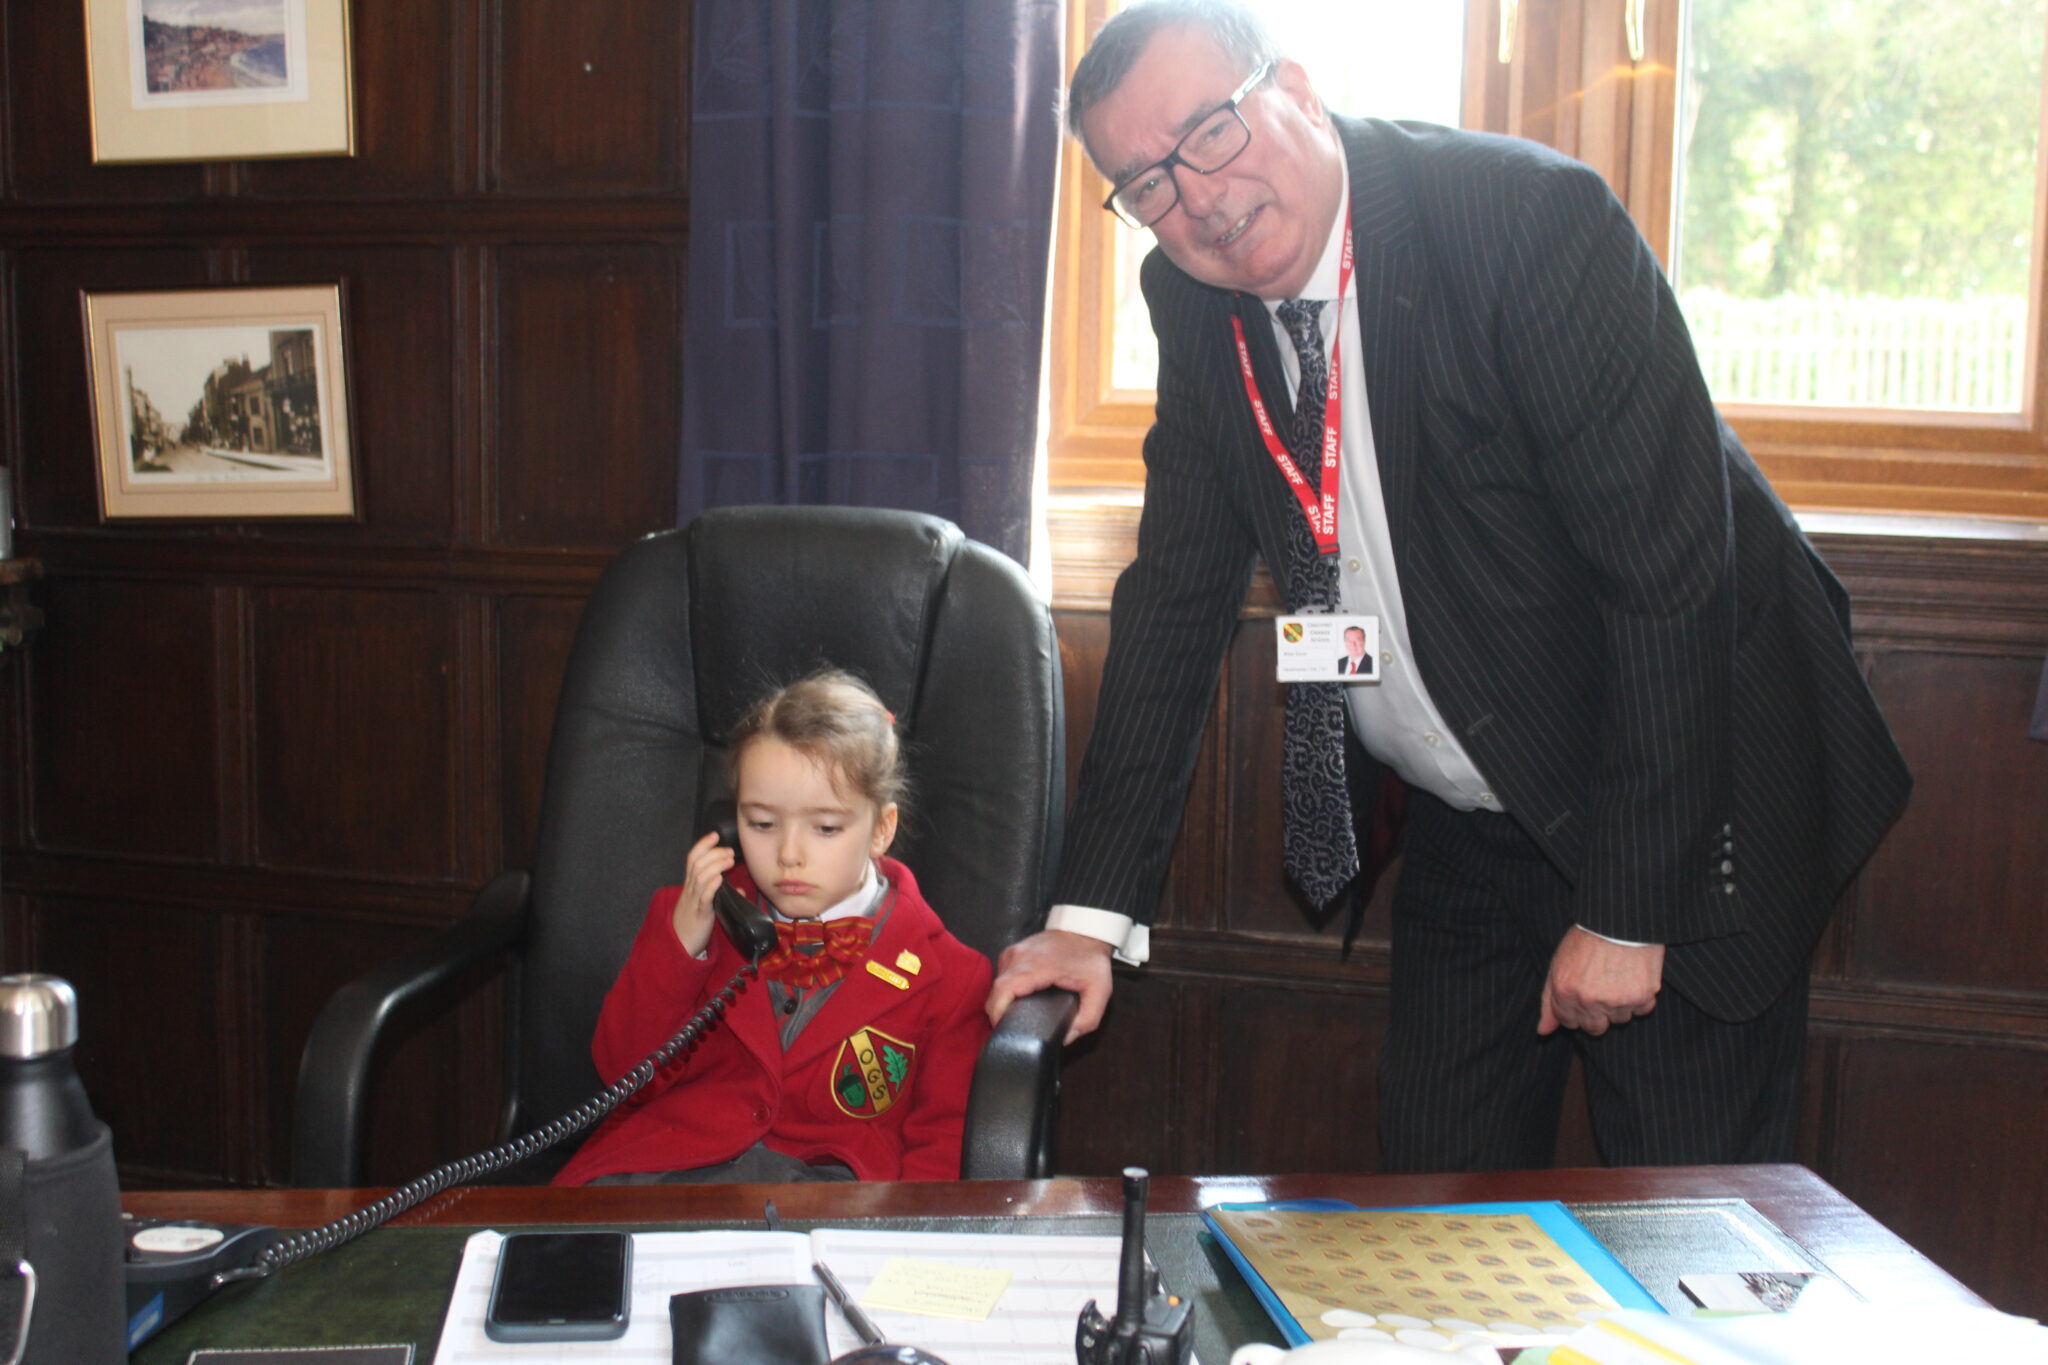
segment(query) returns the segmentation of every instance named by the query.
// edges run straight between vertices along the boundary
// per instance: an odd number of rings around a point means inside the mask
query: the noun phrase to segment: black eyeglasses
[[[1223,169],[1247,148],[1253,134],[1239,110],[1239,105],[1271,72],[1274,65],[1270,60],[1258,66],[1230,96],[1181,139],[1166,157],[1118,183],[1102,205],[1130,227],[1143,230],[1158,222],[1179,200],[1181,191],[1173,169],[1177,164],[1203,175]]]

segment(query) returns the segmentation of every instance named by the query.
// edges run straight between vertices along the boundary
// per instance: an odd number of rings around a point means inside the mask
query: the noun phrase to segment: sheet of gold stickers
[[[1379,1211],[1213,1210],[1209,1212],[1313,1340],[1365,1334],[1345,1327],[1370,1320],[1403,1330],[1387,1333],[1400,1339],[1411,1328],[1434,1328],[1429,1334],[1502,1333],[1520,1337],[1573,1332],[1618,1303],[1528,1215]]]

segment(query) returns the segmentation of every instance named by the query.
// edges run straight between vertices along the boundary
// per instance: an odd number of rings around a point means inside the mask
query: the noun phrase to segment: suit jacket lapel
[[[1409,201],[1387,150],[1375,144],[1385,135],[1373,125],[1337,118],[1349,166],[1355,266],[1364,373],[1378,467],[1397,566],[1405,583],[1410,571],[1408,552],[1417,469],[1422,304],[1428,283],[1427,264],[1419,248]]]
[[[1293,422],[1295,390],[1288,384],[1270,310],[1261,299],[1248,293],[1235,293],[1231,296],[1235,315],[1244,327],[1260,394],[1264,398],[1284,445]],[[1232,382],[1241,389],[1241,378],[1237,373],[1234,338],[1225,331],[1223,338],[1230,351]],[[1252,438],[1263,451],[1263,440],[1258,435],[1255,419],[1251,419],[1247,400],[1247,418],[1254,423],[1249,429]]]
[[[780,1071],[783,1063],[779,1031],[779,1017],[771,1001],[765,981],[757,981],[748,988],[762,998],[759,1008],[740,1007],[728,1010],[721,1025],[732,1030],[759,1067],[770,1072]],[[728,945],[721,930],[715,938],[723,946],[713,967],[719,981],[727,980],[745,961]]]

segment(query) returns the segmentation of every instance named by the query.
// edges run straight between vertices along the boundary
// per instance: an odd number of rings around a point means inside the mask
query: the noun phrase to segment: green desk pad
[[[414,1343],[419,1365],[431,1363],[465,1243],[478,1229],[471,1227],[382,1228],[338,1249],[307,1259],[266,1280],[228,1286],[135,1351],[130,1365],[183,1365],[193,1349]],[[1642,1201],[1569,1206],[1650,1293],[1672,1312],[1688,1307],[1676,1284],[1679,1273],[1773,1269],[1824,1269],[1764,1217],[1740,1199]],[[1269,1318],[1195,1214],[1152,1214],[1147,1221],[1147,1248],[1170,1290],[1194,1302],[1195,1353],[1202,1365],[1225,1365],[1236,1346],[1254,1342],[1284,1344]],[[923,1231],[1119,1235],[1118,1216],[834,1219],[829,1226]],[[701,1223],[632,1225],[634,1232],[706,1230],[740,1225]],[[788,1220],[785,1229],[804,1233],[819,1224]]]

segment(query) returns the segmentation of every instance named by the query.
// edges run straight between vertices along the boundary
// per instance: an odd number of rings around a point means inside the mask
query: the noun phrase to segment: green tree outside
[[[2044,42],[2048,42],[2048,0],[1690,0],[1681,129],[1680,231],[1674,271],[1690,314],[1732,301],[1770,302],[1807,320],[1785,328],[1837,326],[1858,336],[1809,338],[1809,349],[1855,345],[1888,348],[1875,362],[1894,370],[2023,364],[2023,337],[1997,359],[1933,356],[1934,337],[1955,354],[1958,335],[1993,331],[2024,315],[2032,258]],[[1766,314],[1738,307],[1720,312],[1762,329]],[[1895,330],[1871,324],[1873,300],[1897,300],[1878,321],[1896,320]],[[1758,343],[1702,333],[1701,349]],[[1807,395],[1716,393],[1719,397],[1798,400]],[[1819,310],[1827,301],[1854,301],[1861,309]],[[1916,343],[1931,353],[1917,358],[1895,353]]]

